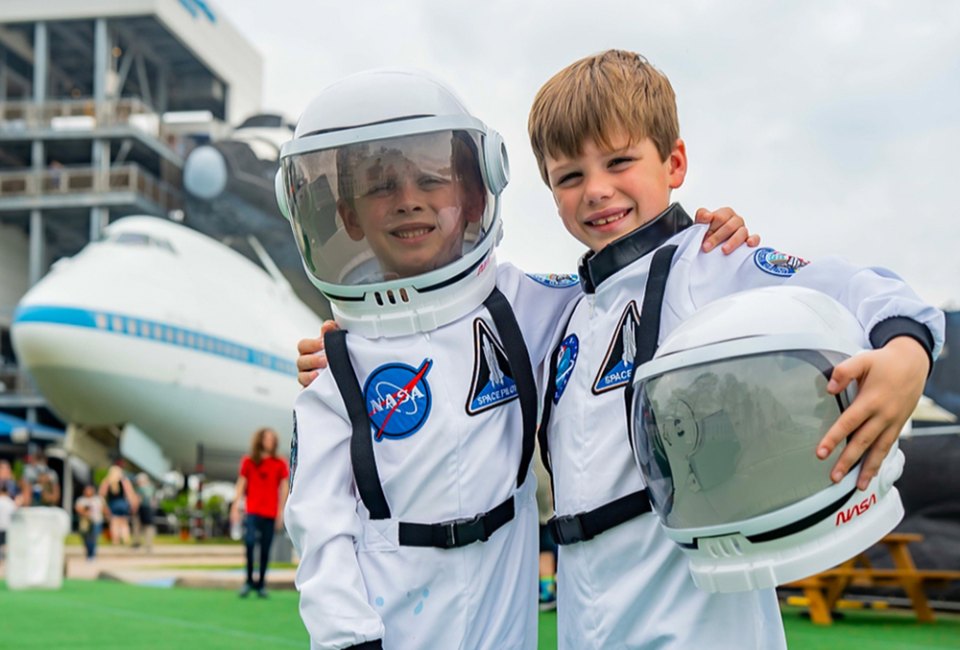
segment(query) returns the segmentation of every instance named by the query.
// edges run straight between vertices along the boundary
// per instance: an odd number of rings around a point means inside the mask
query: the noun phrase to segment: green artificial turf
[[[296,593],[292,591],[273,591],[268,599],[259,599],[252,595],[245,600],[239,599],[235,592],[223,590],[157,588],[133,586],[115,582],[66,580],[60,591],[25,590],[12,592],[0,584],[0,647],[19,650],[60,648],[100,650],[111,648],[130,650],[161,648],[225,650],[308,647],[308,636],[298,614]]]
[[[0,648],[22,650],[57,648],[138,650],[157,648],[227,650],[307,647],[308,638],[297,611],[297,593],[290,591],[271,591],[269,599],[239,599],[234,591],[133,586],[115,582],[67,580],[60,591],[11,591],[0,581]],[[919,624],[910,612],[892,611],[849,610],[831,627],[818,627],[801,617],[801,608],[784,607],[784,619],[790,650],[843,650],[849,648],[876,650],[935,650],[960,648],[960,616],[939,614],[936,624]],[[556,613],[540,614],[540,650],[556,649]]]
[[[805,610],[801,608],[783,606],[782,610],[789,648],[793,650],[955,650],[960,648],[960,616],[938,613],[935,623],[919,623],[912,611],[900,610],[844,610],[841,619],[828,626],[816,626],[800,614]]]

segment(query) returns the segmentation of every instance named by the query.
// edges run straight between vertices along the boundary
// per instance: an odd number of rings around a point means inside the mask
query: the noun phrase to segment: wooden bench
[[[897,586],[908,595],[919,622],[932,622],[936,619],[926,596],[926,587],[943,585],[960,579],[960,571],[942,570],[917,570],[907,545],[923,540],[922,535],[906,533],[892,533],[883,538],[880,543],[886,547],[891,556],[895,568],[890,569],[874,568],[866,554],[862,553],[842,564],[819,574],[784,585],[784,587],[800,589],[805,597],[812,622],[819,625],[828,625],[832,623],[832,612],[840,598],[849,587]]]

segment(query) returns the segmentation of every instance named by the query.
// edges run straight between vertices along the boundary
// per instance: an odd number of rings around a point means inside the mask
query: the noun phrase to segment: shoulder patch
[[[293,428],[291,442],[289,465],[289,489],[292,490],[298,457],[298,436],[296,412],[294,410],[293,415]]]
[[[794,274],[796,270],[810,264],[806,259],[780,252],[768,247],[764,247],[757,250],[754,254],[754,261],[757,267],[763,271],[769,274],[781,277],[788,277]]]
[[[565,338],[561,343],[556,353],[557,359],[555,383],[556,387],[553,398],[554,405],[558,403],[568,383],[577,360],[579,349],[579,341],[576,334],[572,333]]]
[[[466,404],[467,415],[475,415],[518,398],[518,391],[506,353],[490,328],[480,317],[474,320],[474,366],[471,385]]]
[[[636,332],[639,322],[639,312],[636,302],[631,300],[625,309],[612,335],[606,355],[592,386],[592,394],[597,395],[624,386],[628,383],[636,355]]]
[[[563,288],[572,286],[578,284],[580,278],[575,274],[533,274],[527,273],[528,277],[542,285],[555,288]]]
[[[398,362],[385,364],[378,367],[370,374],[365,383],[363,393],[368,408],[375,440],[379,442],[385,439],[395,440],[408,437],[420,430],[425,423],[430,413],[432,401],[431,391],[426,378],[433,364],[432,360],[428,358],[417,368]]]

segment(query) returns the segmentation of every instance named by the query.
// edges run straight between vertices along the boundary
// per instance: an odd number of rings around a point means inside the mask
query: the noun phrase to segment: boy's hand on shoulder
[[[835,366],[827,391],[838,395],[853,379],[859,383],[859,390],[855,399],[826,434],[818,446],[817,454],[820,459],[826,459],[839,443],[853,433],[831,472],[831,479],[838,483],[861,457],[865,457],[856,487],[862,490],[868,487],[916,406],[922,393],[929,370],[929,359],[923,347],[910,337],[900,336],[889,341],[883,348],[862,353]]]
[[[324,348],[324,335],[328,332],[338,328],[335,322],[331,320],[327,320],[322,324],[319,338],[302,339],[297,343],[298,356],[296,364],[298,371],[298,381],[303,388],[307,387],[319,375],[319,371],[325,369],[328,363]]]
[[[722,244],[722,250],[724,254],[729,254],[745,243],[750,247],[756,247],[760,242],[760,236],[756,234],[750,234],[743,220],[732,208],[724,207],[714,211],[699,207],[695,216],[695,223],[708,224],[708,230],[702,245],[703,252],[708,252],[717,246]]]

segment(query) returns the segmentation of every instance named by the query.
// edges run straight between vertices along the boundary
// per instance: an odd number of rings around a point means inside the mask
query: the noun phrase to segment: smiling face
[[[610,146],[605,147],[589,139],[584,142],[578,155],[572,156],[546,154],[544,161],[548,182],[563,223],[568,232],[595,252],[602,250],[606,245],[648,223],[669,206],[671,190],[682,185],[686,171],[686,156],[684,142],[679,138],[665,161],[661,158],[652,140],[648,137],[635,142],[622,132],[609,138]]]
[[[349,237],[355,241],[365,240],[380,263],[386,279],[417,275],[446,265],[462,255],[464,235],[468,224],[478,222],[483,215],[484,195],[475,157],[472,166],[459,150],[462,146],[448,133],[398,139],[365,155],[352,157],[349,171],[351,195],[339,199],[337,208]]]

